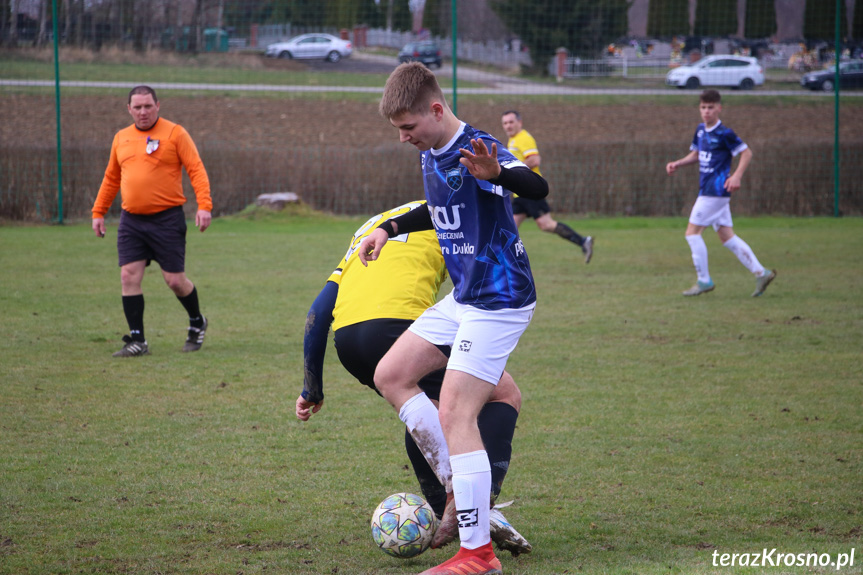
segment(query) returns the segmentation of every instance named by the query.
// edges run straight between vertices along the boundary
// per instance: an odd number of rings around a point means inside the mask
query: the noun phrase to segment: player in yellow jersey
[[[304,341],[304,387],[296,402],[296,417],[305,422],[322,408],[324,400],[322,372],[330,325],[334,331],[334,341],[338,356],[344,367],[362,383],[375,390],[374,375],[378,362],[413,321],[436,302],[437,294],[447,275],[438,240],[433,230],[404,234],[390,239],[388,250],[375,266],[364,267],[354,254],[364,238],[386,220],[415,209],[427,209],[425,200],[406,204],[370,218],[353,236],[346,254],[315,300],[307,317]],[[509,465],[512,447],[511,443],[521,403],[521,393],[511,376],[505,371],[495,393],[480,413],[478,423],[491,460],[493,498],[498,495]],[[443,514],[446,503],[445,478],[438,478],[406,430],[405,445],[423,494],[440,518]],[[532,547],[506,520],[498,508],[490,511],[492,536],[500,549],[508,550],[514,555],[531,551]],[[444,370],[439,370],[422,379],[417,385],[435,402],[439,399]],[[449,346],[439,346],[442,352],[449,356]]]
[[[591,236],[583,237],[568,226],[553,219],[551,215],[551,209],[546,199],[532,200],[513,195],[513,214],[515,222],[518,226],[528,217],[533,218],[540,229],[546,232],[554,233],[580,246],[585,257],[585,263],[589,263],[593,254],[593,240]],[[540,169],[541,157],[535,140],[531,134],[524,129],[520,112],[513,110],[502,113],[502,125],[509,139],[507,146],[511,153],[535,172],[541,175]]]

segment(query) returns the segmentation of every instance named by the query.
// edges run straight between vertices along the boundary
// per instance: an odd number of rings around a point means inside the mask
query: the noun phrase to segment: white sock
[[[740,262],[751,272],[758,278],[764,273],[765,269],[760,263],[749,245],[736,235],[723,244],[723,245],[736,255]]]
[[[453,472],[452,482],[459,527],[459,535],[461,546],[468,549],[475,549],[490,542],[489,521],[491,482],[491,473],[489,460],[486,450],[481,450],[453,456],[450,459]]]
[[[441,483],[448,493],[452,490],[452,474],[448,449],[439,418],[438,410],[425,393],[421,392],[404,403],[399,412],[399,418],[404,422],[416,444],[421,451]]]
[[[708,255],[707,248],[702,236],[698,233],[693,235],[687,235],[686,239],[690,246],[693,262],[697,275],[697,281],[708,284],[711,280],[708,265]]]

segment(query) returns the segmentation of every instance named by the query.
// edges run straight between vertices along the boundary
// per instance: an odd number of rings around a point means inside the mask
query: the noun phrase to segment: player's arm
[[[548,195],[548,184],[544,178],[527,167],[523,162],[519,162],[514,166],[503,166],[498,159],[496,143],[492,142],[490,150],[482,139],[475,139],[470,141],[474,151],[459,149],[462,156],[460,162],[467,167],[470,173],[477,178],[505,188],[511,192],[528,199],[542,199]]]
[[[531,169],[538,169],[541,163],[541,156],[538,152],[524,157],[523,163]]]
[[[195,224],[202,233],[210,226],[212,218],[211,214],[213,207],[209,179],[207,173],[194,142],[188,132],[180,126],[177,126],[177,150],[181,161],[187,172],[195,194],[198,207],[195,220]]]
[[[375,261],[379,256],[381,250],[388,240],[401,234],[434,229],[430,214],[427,209],[412,209],[412,210],[384,222],[363,240],[358,250],[357,254],[362,264],[367,267],[368,261]]]
[[[678,160],[668,163],[666,167],[667,174],[671,175],[680,167],[696,163],[698,162],[698,150],[691,150],[686,156]]]
[[[113,141],[108,164],[102,182],[92,209],[92,227],[97,237],[104,237],[106,232],[104,218],[120,189],[121,177],[121,168],[117,156],[118,138],[116,135]]]
[[[324,401],[322,374],[323,366],[330,327],[333,321],[333,312],[339,289],[338,284],[332,281],[328,281],[311,306],[306,319],[303,350],[304,354],[304,375],[303,390],[296,403],[296,415],[300,420],[307,421],[312,414],[320,410]]]
[[[548,194],[549,189],[547,181],[541,176],[528,167],[521,165],[511,167],[503,166],[499,175],[495,178],[489,180],[490,183],[500,186],[521,197],[528,199],[536,200],[545,198]]]
[[[732,193],[738,191],[741,185],[741,180],[743,175],[751,162],[753,155],[752,151],[748,147],[739,154],[739,159],[737,167],[733,174],[727,179],[724,186],[727,191]]]

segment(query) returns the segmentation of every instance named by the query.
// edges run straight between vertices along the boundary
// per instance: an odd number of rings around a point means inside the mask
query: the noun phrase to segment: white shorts
[[[690,216],[689,223],[699,226],[707,227],[712,226],[714,230],[718,230],[720,226],[729,227],[733,227],[732,219],[730,209],[730,197],[721,197],[699,196],[696,201],[692,209]]]
[[[410,326],[409,330],[434,345],[447,345],[453,347],[446,369],[460,371],[496,385],[503,374],[508,358],[532,319],[535,303],[519,309],[484,310],[456,302],[452,293],[427,310]]]

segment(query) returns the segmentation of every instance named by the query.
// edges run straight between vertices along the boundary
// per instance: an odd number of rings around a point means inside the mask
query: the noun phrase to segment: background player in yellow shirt
[[[403,234],[390,239],[388,249],[375,266],[364,267],[355,253],[363,239],[388,219],[416,209],[427,210],[425,200],[406,204],[370,218],[353,236],[346,254],[314,302],[307,317],[304,341],[304,387],[296,402],[296,417],[305,422],[322,408],[324,400],[322,374],[329,330],[332,325],[336,350],[343,366],[362,383],[375,390],[374,373],[379,361],[403,332],[428,308],[435,304],[437,294],[447,275],[438,240],[433,230]],[[478,423],[492,466],[492,488],[494,498],[498,495],[509,465],[512,447],[511,443],[521,403],[521,393],[511,376],[505,371],[495,393],[479,414]],[[406,429],[405,445],[423,494],[440,518],[446,505],[446,489]],[[506,520],[498,508],[490,511],[491,534],[498,547],[515,555],[530,552],[533,547]],[[438,400],[445,370],[441,369],[423,378],[417,385],[434,401]],[[439,346],[442,352],[449,356],[448,346]]]
[[[585,263],[589,263],[593,254],[593,240],[591,236],[583,237],[565,224],[558,222],[552,218],[550,206],[545,199],[533,200],[513,195],[513,212],[515,223],[519,226],[528,217],[533,218],[540,229],[546,232],[554,233],[580,246],[585,257]],[[537,173],[541,175],[540,169],[541,157],[535,140],[531,134],[524,129],[520,112],[513,110],[502,113],[502,126],[508,137],[508,151]]]

